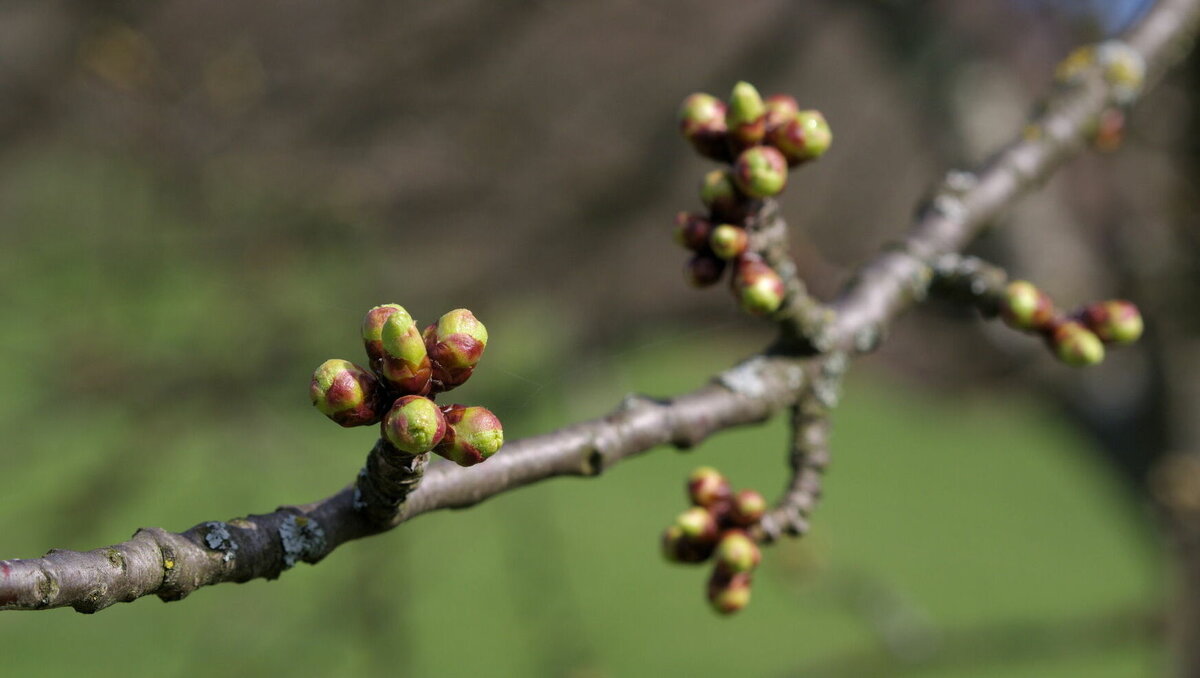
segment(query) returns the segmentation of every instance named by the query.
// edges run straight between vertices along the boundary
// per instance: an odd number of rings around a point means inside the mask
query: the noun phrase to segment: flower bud
[[[738,221],[745,216],[746,209],[745,198],[738,190],[734,181],[732,174],[729,170],[712,170],[705,175],[700,188],[700,196],[703,203],[710,211],[714,218],[732,221]]]
[[[1049,329],[1055,317],[1054,305],[1048,295],[1029,282],[1019,280],[1010,283],[1006,288],[1001,304],[1001,315],[1006,324],[1015,329],[1027,331],[1044,331]]]
[[[685,98],[680,108],[678,116],[681,133],[692,145],[700,155],[719,161],[729,161],[729,152],[726,131],[726,105],[716,97],[703,93],[695,93]]]
[[[707,245],[713,228],[713,224],[702,216],[682,211],[677,213],[675,220],[675,238],[677,243],[684,247],[693,251],[702,251]]]
[[[397,399],[384,418],[381,429],[384,437],[394,446],[401,451],[416,455],[430,451],[442,441],[447,431],[447,423],[441,411],[430,399],[417,395],[408,395]]]
[[[411,319],[411,317],[403,307],[397,304],[387,304],[374,307],[367,312],[362,324],[362,334],[365,348],[373,369],[379,374],[378,366],[383,357],[382,336],[383,327],[386,321],[391,315],[398,314]]]
[[[685,268],[685,273],[690,284],[695,287],[700,288],[713,285],[719,280],[726,266],[726,262],[709,252],[700,252],[693,256],[688,262]]]
[[[709,239],[709,246],[711,250],[717,257],[727,260],[735,259],[747,251],[749,240],[748,235],[745,229],[731,224],[721,224],[712,229]]]
[[[831,129],[822,114],[815,110],[804,110],[796,113],[789,119],[772,130],[768,139],[769,143],[781,151],[791,167],[818,158],[827,151],[832,141]]]
[[[766,512],[767,504],[763,496],[757,491],[750,489],[744,489],[735,494],[732,500],[731,519],[736,523],[742,526],[748,526],[758,523]]]
[[[678,516],[675,523],[682,531],[683,537],[693,543],[715,543],[718,535],[718,525],[713,515],[707,509],[700,507],[694,507],[685,511]]]
[[[759,91],[752,85],[743,81],[734,85],[726,113],[726,124],[731,141],[739,148],[752,146],[761,142],[765,133],[765,118],[766,108]]]
[[[746,573],[727,575],[717,569],[708,582],[708,598],[714,610],[720,614],[725,615],[732,614],[744,608],[750,601],[751,576]]]
[[[670,525],[663,533],[661,542],[663,557],[670,562],[683,563],[697,563],[705,561],[712,554],[712,547],[692,542],[684,536],[682,528],[677,525]]]
[[[385,380],[404,393],[420,395],[429,393],[432,368],[422,336],[413,318],[401,309],[388,315],[382,324],[382,328],[379,333],[382,356],[378,364],[378,371]],[[368,335],[364,329],[364,339]],[[372,318],[369,312],[368,319]]]
[[[346,360],[332,359],[326,361],[315,370],[310,383],[310,394],[313,405],[322,413],[340,425],[346,427],[366,425],[379,421],[380,409],[378,405],[379,385],[375,377],[368,371]]]
[[[1098,364],[1104,359],[1105,351],[1102,343],[1098,337],[1081,323],[1074,321],[1067,321],[1059,324],[1052,330],[1049,336],[1049,342],[1061,361],[1071,366],[1080,367]]]
[[[695,505],[701,507],[709,507],[729,499],[731,493],[729,481],[715,468],[704,466],[695,469],[688,477],[687,490],[690,501]]]
[[[730,530],[722,535],[715,551],[715,556],[718,568],[726,574],[749,573],[757,567],[761,560],[761,552],[758,546],[746,533],[739,530]]]
[[[798,103],[793,97],[783,94],[775,94],[765,99],[765,131],[768,139],[774,130],[787,122],[799,112]]]
[[[732,288],[743,309],[754,315],[766,315],[774,312],[781,306],[786,292],[782,279],[770,266],[757,257],[744,256],[738,261],[732,281]]]
[[[470,466],[484,461],[500,449],[503,443],[503,430],[499,419],[488,409],[476,406],[468,407],[455,404],[442,409],[447,426],[446,433],[440,444],[433,449],[434,452],[462,466]]]
[[[1144,329],[1142,317],[1137,307],[1130,302],[1122,300],[1111,300],[1092,304],[1085,308],[1080,316],[1082,321],[1102,342],[1123,345],[1134,343],[1141,335]]]
[[[755,198],[765,198],[779,194],[786,186],[788,173],[787,162],[784,156],[778,149],[768,146],[756,146],[747,149],[740,154],[734,164],[733,178],[738,189],[746,195]]]
[[[433,362],[433,378],[439,382],[439,390],[446,391],[458,386],[468,380],[482,355],[488,340],[487,328],[467,309],[457,309],[444,314],[430,333],[427,327],[424,335],[425,345]]]

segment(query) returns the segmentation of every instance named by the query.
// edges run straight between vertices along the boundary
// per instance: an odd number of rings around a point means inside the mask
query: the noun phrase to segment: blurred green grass
[[[810,537],[768,551],[748,610],[733,619],[716,618],[705,605],[703,569],[669,566],[658,557],[658,533],[684,506],[682,479],[695,464],[715,464],[740,485],[773,492],[783,483],[785,432],[781,422],[720,435],[691,453],[662,450],[617,467],[600,480],[555,480],[495,499],[473,509],[425,516],[387,535],[344,546],[317,567],[299,566],[279,581],[212,587],[170,606],[149,598],[87,617],[67,610],[0,614],[0,668],[6,676],[86,671],[92,675],[347,675],[386,672],[399,675],[581,676],[700,675],[1124,676],[1155,673],[1162,649],[1137,623],[1159,605],[1161,564],[1152,536],[1077,435],[1036,403],[988,393],[936,395],[868,368],[853,375],[834,421],[835,459]],[[334,215],[291,211],[221,183],[208,188],[219,210],[190,206],[144,168],[107,158],[38,156],[4,179],[0,239],[0,349],[7,358],[6,388],[0,391],[0,516],[0,556],[29,558],[51,547],[87,549],[124,539],[142,524],[174,529],[324,496],[352,479],[373,439],[371,430],[340,430],[316,414],[305,401],[308,370],[327,356],[358,356],[355,327],[363,308],[383,300],[352,263],[368,238]],[[489,358],[460,398],[494,407],[512,439],[604,413],[629,390],[667,396],[690,388],[757,347],[757,339],[718,330],[659,327],[581,361],[571,357],[570,329],[554,330],[554,312],[530,299],[491,302]],[[278,242],[295,220],[309,225]]]

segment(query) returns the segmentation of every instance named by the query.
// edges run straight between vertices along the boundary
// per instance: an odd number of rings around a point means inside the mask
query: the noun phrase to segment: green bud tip
[[[681,527],[677,525],[671,525],[664,530],[661,540],[661,546],[663,557],[670,562],[679,563],[694,563],[703,562],[711,555],[712,547],[693,543],[686,538]]]
[[[695,505],[701,507],[711,507],[730,498],[731,491],[729,482],[717,469],[707,466],[702,466],[692,471],[687,480],[687,491],[690,501]]]
[[[382,359],[383,354],[382,343],[382,336],[383,326],[389,317],[398,314],[411,320],[409,313],[401,306],[397,304],[386,304],[370,308],[362,323],[362,335],[365,348],[374,368],[377,361]]]
[[[682,211],[677,213],[675,220],[675,239],[678,244],[690,250],[698,252],[704,249],[708,244],[713,227],[711,222],[699,215]]]
[[[737,189],[732,173],[728,170],[718,170],[707,172],[702,181],[700,189],[700,196],[703,203],[717,218],[736,220],[744,211],[744,199]]]
[[[786,291],[782,279],[770,266],[756,257],[743,256],[739,261],[733,280],[733,289],[743,309],[753,315],[765,315],[775,312],[782,305]]]
[[[715,611],[723,615],[730,615],[743,609],[750,602],[751,576],[747,573],[740,573],[729,575],[721,572],[718,567],[708,582],[708,599]]]
[[[788,173],[787,161],[784,156],[778,149],[768,146],[755,146],[747,149],[740,154],[735,162],[733,175],[737,188],[746,195],[755,198],[764,198],[776,195],[783,191],[786,186]]]
[[[823,115],[817,110],[806,110],[797,112],[784,123],[774,128],[769,135],[769,143],[783,153],[789,165],[793,166],[819,158],[828,150],[832,141],[832,132]]]
[[[766,512],[767,506],[765,498],[757,491],[750,489],[738,491],[733,497],[731,515],[733,521],[742,526],[749,526],[758,523]]]
[[[503,444],[503,429],[500,421],[489,409],[476,406],[468,407],[455,404],[442,409],[448,429],[440,444],[433,449],[434,452],[462,466],[470,466],[484,461],[498,451]]]
[[[799,112],[798,102],[792,97],[784,94],[775,94],[765,99],[765,127],[768,138],[774,130],[784,124]]]
[[[424,342],[415,322],[407,312],[401,313],[397,312],[389,314],[382,324],[380,335],[380,345],[382,349],[382,356],[378,363],[377,371],[385,380],[404,393],[420,395],[424,395],[429,392],[432,369]]]
[[[766,106],[758,90],[748,82],[737,82],[732,91],[726,113],[726,124],[730,138],[742,146],[749,146],[761,142],[765,133],[765,122]]]
[[[1051,298],[1027,280],[1012,281],[1006,288],[1001,303],[1001,315],[1006,324],[1015,329],[1027,331],[1043,331],[1049,328],[1056,314]]]
[[[340,425],[346,427],[366,425],[379,421],[379,409],[377,403],[379,391],[379,384],[373,375],[363,368],[345,360],[332,359],[324,362],[314,371],[310,384],[310,395],[313,405],[323,414]]]
[[[712,229],[708,244],[711,250],[717,257],[727,260],[735,259],[747,251],[749,240],[748,235],[745,229],[731,224],[721,224]]]
[[[678,516],[675,523],[682,531],[684,538],[694,543],[714,543],[717,537],[718,531],[717,521],[710,511],[702,507],[694,507],[685,511]]]
[[[715,97],[704,93],[695,93],[684,99],[678,115],[681,134],[691,143],[697,152],[706,157],[721,161],[728,161],[728,151],[726,117],[726,105]]]
[[[700,252],[693,256],[688,262],[685,268],[686,278],[691,285],[698,288],[710,286],[718,282],[726,266],[725,261],[708,252]]]
[[[456,309],[443,315],[439,320],[431,336],[426,332],[425,340],[428,352],[433,361],[433,376],[440,384],[439,390],[445,391],[460,385],[468,379],[481,358],[488,341],[488,334],[485,326],[468,309]]]
[[[1102,342],[1123,345],[1127,345],[1136,342],[1143,333],[1144,325],[1140,311],[1133,303],[1122,300],[1110,300],[1093,304],[1085,308],[1080,316],[1082,321]]]
[[[745,533],[739,530],[730,530],[722,535],[716,548],[715,555],[718,567],[727,574],[746,573],[753,571],[761,561],[761,552],[757,544]]]
[[[1094,365],[1103,361],[1105,354],[1103,344],[1099,338],[1082,324],[1076,321],[1066,321],[1055,327],[1049,336],[1050,342],[1060,360],[1069,365],[1076,367],[1082,367]]]
[[[384,418],[381,428],[383,436],[397,449],[414,455],[430,451],[443,440],[447,430],[447,423],[442,413],[432,401],[425,397],[414,395],[408,395],[397,399]]]

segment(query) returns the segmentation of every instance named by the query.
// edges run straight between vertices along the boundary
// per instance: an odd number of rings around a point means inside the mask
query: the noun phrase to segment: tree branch
[[[52,551],[42,558],[0,561],[0,609],[38,609],[69,606],[85,613],[150,594],[173,601],[204,585],[275,577],[298,561],[316,563],[343,542],[381,532],[430,510],[470,507],[491,496],[558,475],[592,476],[621,461],[661,445],[692,446],[717,431],[762,421],[796,402],[806,390],[806,372],[830,357],[806,358],[775,351],[753,357],[716,377],[714,383],[667,401],[633,396],[608,416],[511,443],[487,463],[470,468],[432,467],[389,524],[375,525],[355,509],[353,486],[321,501],[231,521],[203,523],[181,534],[154,528],[139,530],[129,542],[88,552]],[[829,344],[836,350],[864,352],[875,348],[896,316],[926,296],[937,257],[963,250],[989,222],[1017,198],[1029,192],[1083,147],[1091,123],[1113,100],[1113,87],[1094,71],[1080,85],[1054,93],[1042,114],[1013,142],[975,173],[951,172],[929,208],[920,214],[907,237],[864,266],[833,303]],[[1163,0],[1123,40],[1145,60],[1149,79],[1155,79],[1189,47],[1200,10],[1200,0]]]

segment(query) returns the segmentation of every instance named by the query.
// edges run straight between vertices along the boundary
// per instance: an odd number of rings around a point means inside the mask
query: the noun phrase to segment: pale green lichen
[[[283,563],[284,569],[289,569],[302,560],[314,559],[324,552],[326,541],[324,531],[317,521],[307,516],[291,514],[287,517],[280,526],[278,531],[283,549]]]

